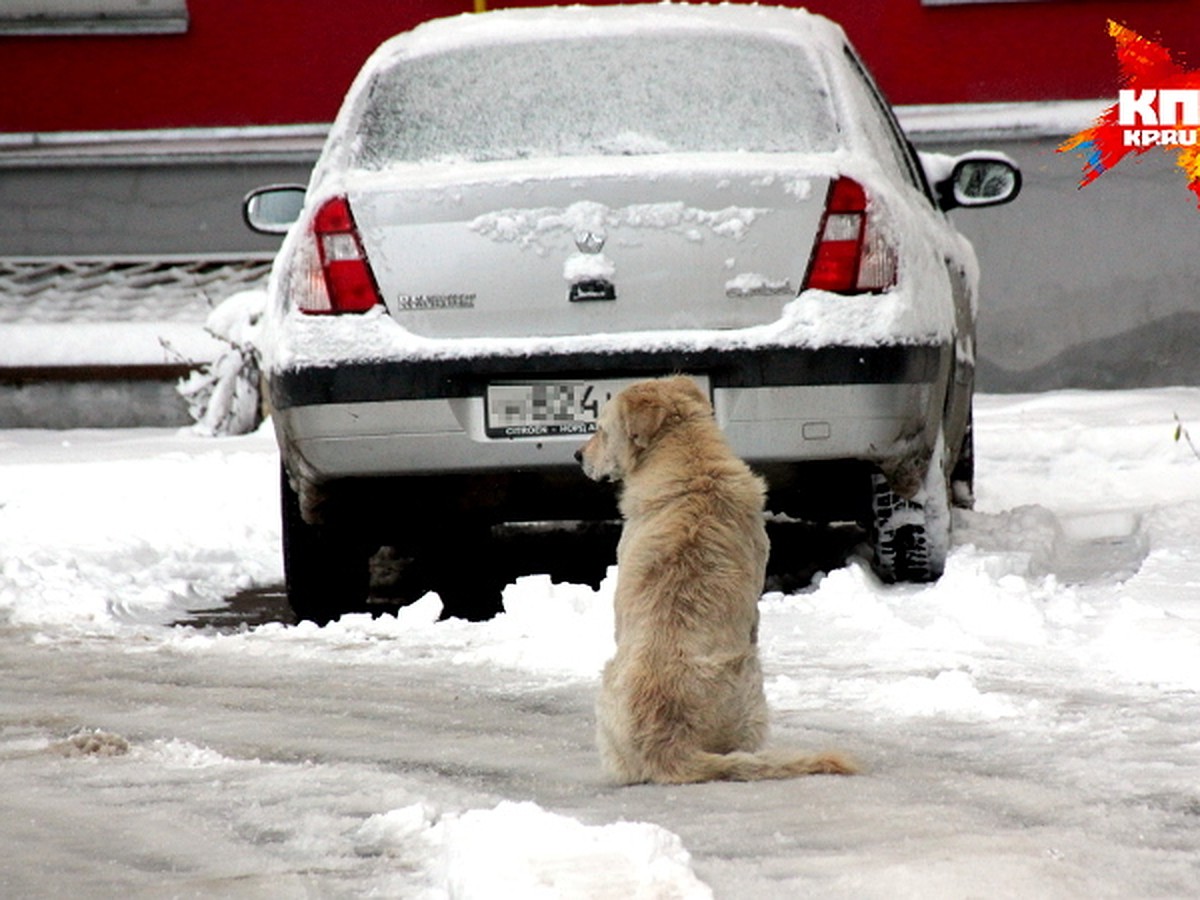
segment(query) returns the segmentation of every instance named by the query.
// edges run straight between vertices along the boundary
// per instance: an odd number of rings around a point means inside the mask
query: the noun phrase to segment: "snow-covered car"
[[[587,482],[572,458],[606,399],[632,380],[680,372],[701,382],[735,451],[768,479],[772,515],[823,521],[859,521],[873,537],[875,569],[888,581],[938,578],[949,542],[950,504],[970,502],[977,257],[945,215],[951,207],[1002,204],[1017,195],[1021,176],[1012,161],[996,155],[921,156],[910,146],[883,97],[836,23],[801,11],[762,7],[661,5],[512,10],[432,21],[384,43],[367,62],[346,97],[307,187],[274,186],[246,197],[245,218],[257,230],[286,234],[271,277],[261,350],[283,467],[283,537],[288,596],[298,615],[319,620],[364,607],[372,565],[424,565],[450,613],[480,614],[499,602],[493,539],[501,523],[592,522],[615,517],[612,490]]]

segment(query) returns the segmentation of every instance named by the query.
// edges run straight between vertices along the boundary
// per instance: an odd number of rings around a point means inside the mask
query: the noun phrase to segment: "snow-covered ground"
[[[179,623],[243,590],[279,584],[277,459],[269,431],[218,440],[178,431],[0,432],[0,894],[5,896],[796,897],[1190,897],[1200,882],[1200,457],[1175,435],[1176,417],[1200,437],[1200,389],[980,397],[977,404],[978,510],[960,515],[946,576],[934,587],[883,587],[856,561],[800,593],[763,599],[762,645],[776,744],[846,749],[865,764],[867,775],[761,784],[615,788],[602,778],[592,742],[591,701],[599,669],[611,648],[610,580],[600,592],[530,576],[507,589],[508,613],[488,623],[439,622],[433,596],[391,618],[350,617],[321,629],[277,622],[235,629]]]

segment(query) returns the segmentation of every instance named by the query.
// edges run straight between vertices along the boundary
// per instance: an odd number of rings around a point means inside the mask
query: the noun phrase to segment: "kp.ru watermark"
[[[1200,126],[1200,89],[1123,89],[1118,92],[1118,124],[1123,127],[1123,145],[1127,147],[1161,147],[1193,146],[1197,145],[1197,131]]]
[[[1200,202],[1200,70],[1188,70],[1174,60],[1169,49],[1110,19],[1107,32],[1115,39],[1121,82],[1126,86],[1118,91],[1118,101],[1103,112],[1093,126],[1071,137],[1058,148],[1059,152],[1077,151],[1085,160],[1080,188],[1088,185],[1130,153],[1140,155],[1156,147],[1175,152],[1177,165],[1187,174],[1189,188]]]

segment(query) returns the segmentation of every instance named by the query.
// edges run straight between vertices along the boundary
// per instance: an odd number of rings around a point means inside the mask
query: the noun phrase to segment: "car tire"
[[[950,494],[953,507],[961,509],[973,509],[975,500],[974,491],[975,471],[973,411],[968,416],[967,426],[964,434],[960,451],[950,475]]]
[[[472,621],[486,621],[503,612],[502,591],[509,579],[500,573],[500,563],[496,545],[488,527],[464,525],[452,536],[447,534],[441,544],[441,552],[428,551],[428,558],[434,567],[434,585],[443,605],[442,618],[454,618]]]
[[[870,531],[874,554],[873,567],[877,575],[887,583],[907,582],[922,583],[937,581],[943,573],[951,538],[950,486],[945,472],[943,441],[939,438],[924,483],[912,499],[902,497],[893,491],[886,477],[879,473],[872,474],[872,519]]]
[[[281,505],[283,558],[288,601],[297,619],[311,621],[323,625],[347,613],[366,611],[370,583],[369,548],[355,536],[333,526],[310,524],[303,519],[299,495],[292,487],[287,473],[283,470],[281,480]]]

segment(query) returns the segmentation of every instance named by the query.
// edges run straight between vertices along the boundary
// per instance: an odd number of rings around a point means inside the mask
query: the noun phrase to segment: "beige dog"
[[[618,548],[618,572],[615,599],[616,654],[605,667],[597,708],[599,745],[606,766],[620,782],[688,783],[715,780],[759,780],[820,773],[852,774],[855,766],[839,756],[760,753],[769,724],[757,651],[758,605],[769,547],[763,521],[765,485],[730,449],[714,420],[711,405],[693,380],[682,376],[637,383],[617,395],[601,412],[596,433],[576,455],[590,479],[622,481],[620,508],[625,521]]]

